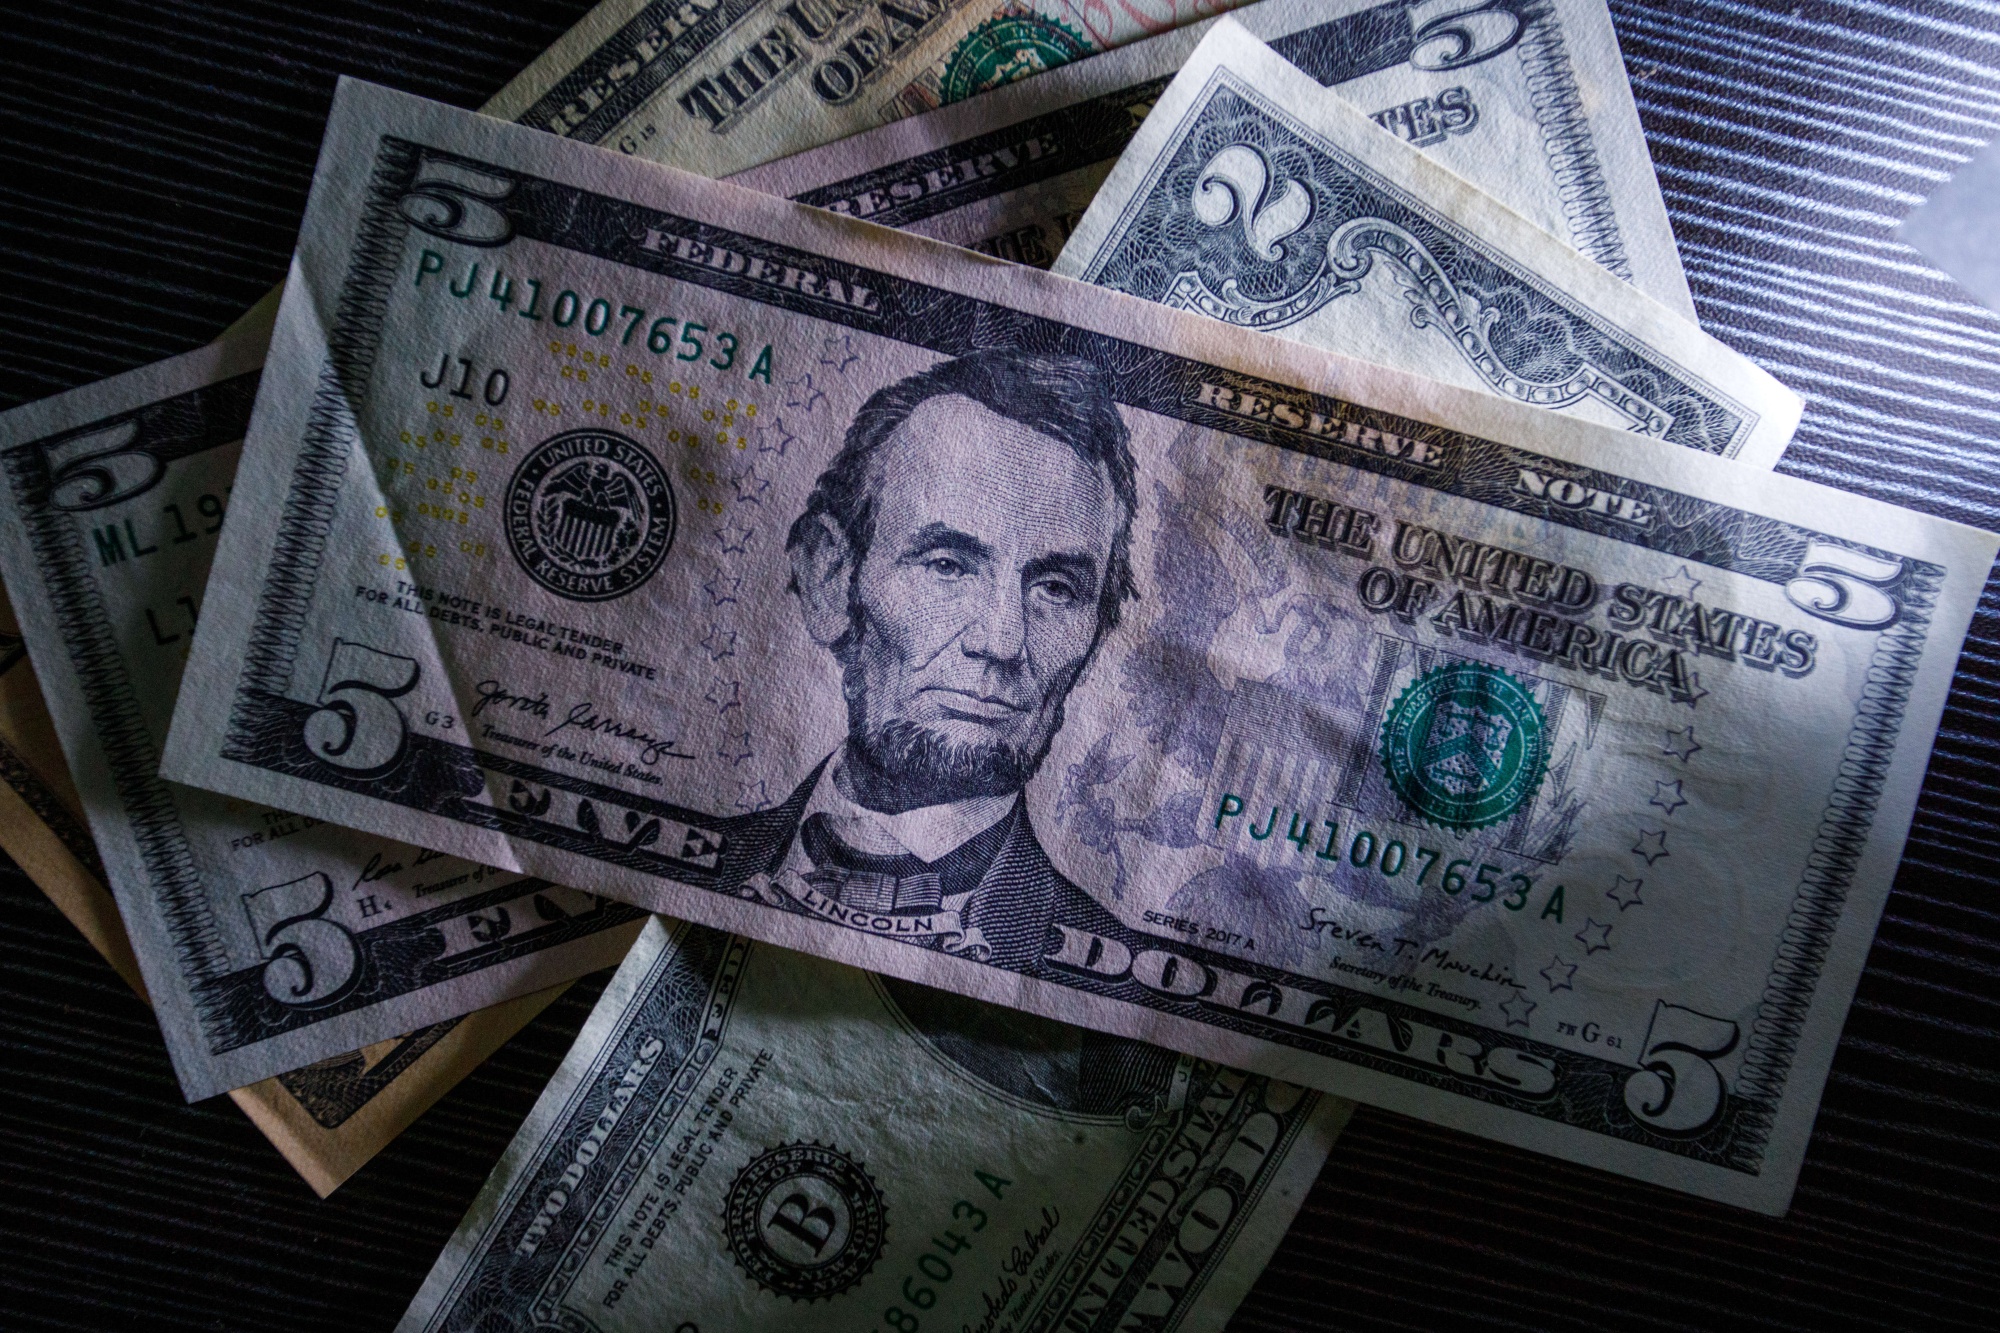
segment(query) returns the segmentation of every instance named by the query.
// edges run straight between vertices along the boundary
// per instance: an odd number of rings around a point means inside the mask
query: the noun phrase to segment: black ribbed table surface
[[[1900,873],[1843,1036],[1790,1216],[1774,1221],[1363,1108],[1235,1325],[1240,1330],[2000,1328],[2000,946],[2000,595],[1990,583],[1965,652]],[[2000,4],[1614,2],[1611,8],[1703,324],[1806,397],[1806,416],[1780,470],[1990,529],[2000,525],[2000,322],[1893,238],[1895,223],[2000,126]],[[205,343],[283,274],[337,74],[350,73],[469,107],[479,105],[588,7],[584,0],[516,2],[0,0],[0,408],[58,391]],[[315,1198],[226,1099],[184,1106],[150,1015],[17,869],[3,868],[0,900],[0,1327],[81,1329],[380,1329],[392,1325],[587,1013],[603,978],[587,981],[541,1017],[326,1202]]]

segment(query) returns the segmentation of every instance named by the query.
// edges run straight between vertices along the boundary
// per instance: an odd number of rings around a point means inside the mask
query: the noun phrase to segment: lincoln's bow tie
[[[834,832],[831,817],[821,812],[807,818],[800,832],[805,850],[814,866],[805,878],[830,897],[846,906],[860,910],[899,914],[918,914],[940,910],[944,891],[939,871],[913,854],[882,855],[863,852],[848,845]]]

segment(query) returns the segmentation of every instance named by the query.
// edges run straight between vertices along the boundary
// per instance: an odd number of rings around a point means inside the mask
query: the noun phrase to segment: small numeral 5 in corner
[[[324,1003],[338,998],[347,991],[358,970],[359,953],[351,931],[324,916],[333,899],[333,883],[324,872],[317,872],[243,895],[242,900],[258,945],[266,960],[262,978],[267,994],[281,1003],[294,1006]]]
[[[164,474],[166,465],[143,438],[137,421],[128,419],[68,436],[42,447],[50,478],[50,503],[59,510],[78,512],[107,507],[139,495],[154,486]]]
[[[1832,542],[1809,540],[1794,577],[1785,586],[1786,597],[1795,605],[1820,618],[1845,627],[1868,630],[1886,629],[1897,621],[1902,609],[1894,591],[1905,570],[1903,560],[1883,557]]]
[[[421,668],[415,659],[337,638],[329,657],[316,710],[304,721],[303,738],[313,756],[357,775],[383,774],[398,766],[407,751],[409,737],[406,717],[394,700],[412,691],[418,682]]]
[[[1690,1137],[1706,1132],[1724,1113],[1728,1087],[1715,1063],[1733,1052],[1741,1032],[1738,1023],[1658,1000],[1636,1071],[1626,1081],[1623,1100],[1636,1120],[1657,1133]]]

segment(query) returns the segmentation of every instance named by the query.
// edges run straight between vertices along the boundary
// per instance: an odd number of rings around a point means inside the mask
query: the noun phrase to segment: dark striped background
[[[1240,1329],[2000,1328],[2000,901],[1992,891],[2000,858],[2000,597],[1990,585],[1943,728],[1907,856],[1842,1042],[1791,1216],[1773,1222],[1363,1109],[1288,1240],[1236,1322]],[[1612,7],[1703,321],[1807,397],[1807,414],[1784,470],[1981,526],[2000,528],[2000,323],[1893,239],[1895,222],[2000,125],[2000,5],[1634,3]],[[0,0],[0,407],[185,350],[209,338],[282,274],[336,72],[476,106],[582,11],[585,4],[275,0]],[[561,1002],[327,1202],[317,1202],[227,1101],[183,1107],[149,1015],[11,866],[0,881],[0,1325],[10,1328],[360,1329],[389,1327],[580,1023],[597,983]]]

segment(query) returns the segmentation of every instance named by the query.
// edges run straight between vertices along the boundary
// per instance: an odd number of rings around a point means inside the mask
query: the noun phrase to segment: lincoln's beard
[[[853,784],[852,796],[863,806],[887,814],[978,798],[1008,795],[1022,790],[1039,769],[1064,721],[1062,696],[1067,694],[1068,682],[1063,685],[1052,713],[1030,747],[997,740],[981,743],[963,743],[908,719],[875,720],[869,716],[867,687],[858,655],[851,647],[841,655],[850,726],[844,757],[847,779]]]
[[[867,726],[859,698],[850,703],[850,734],[845,753],[848,774],[860,804],[891,815],[926,806],[1019,792],[1038,770],[1062,721],[1060,704],[1050,729],[1032,751],[999,742],[972,744],[958,742],[909,720],[894,720],[878,728]]]

